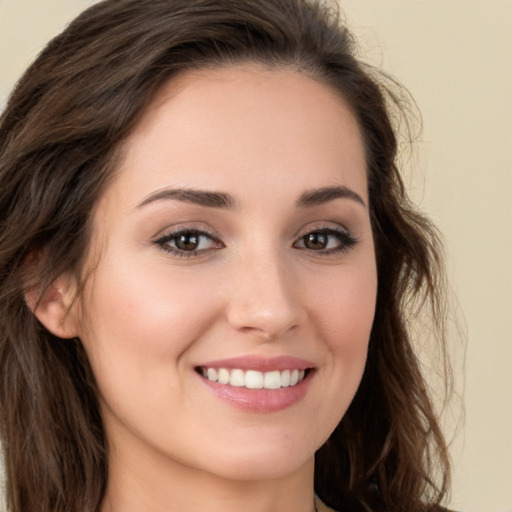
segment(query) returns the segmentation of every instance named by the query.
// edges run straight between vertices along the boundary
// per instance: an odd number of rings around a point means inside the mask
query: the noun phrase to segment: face
[[[95,207],[90,264],[95,266],[81,299],[79,332],[99,385],[101,406],[109,444],[117,454],[124,452],[227,478],[248,479],[282,477],[307,465],[346,412],[362,377],[376,298],[376,268],[369,214],[364,152],[356,121],[344,101],[328,87],[290,69],[271,70],[248,66],[190,72],[173,80],[159,94],[127,142],[119,171]]]

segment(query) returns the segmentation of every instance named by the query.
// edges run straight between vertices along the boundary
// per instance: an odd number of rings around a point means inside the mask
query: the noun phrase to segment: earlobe
[[[26,291],[25,298],[28,306],[43,325],[53,334],[61,338],[73,338],[78,336],[78,326],[77,303],[75,299],[76,288],[73,278],[67,274],[63,274],[48,286],[40,296],[37,286]]]

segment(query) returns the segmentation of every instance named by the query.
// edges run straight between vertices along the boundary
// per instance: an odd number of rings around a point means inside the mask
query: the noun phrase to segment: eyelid
[[[153,242],[159,239],[172,234],[180,233],[185,231],[204,232],[213,237],[218,237],[217,233],[207,224],[201,221],[184,221],[180,222],[177,222],[158,229],[152,237],[150,238]]]
[[[355,236],[355,234],[348,228],[346,226],[334,221],[321,221],[308,224],[304,226],[296,232],[295,238],[299,239],[313,232],[322,231],[328,231],[340,233]]]
[[[350,230],[344,226],[337,224],[336,226],[326,223],[322,223],[307,227],[299,233],[293,245],[295,248],[300,249],[319,257],[333,255],[337,253],[342,253],[350,250],[359,242],[359,238]],[[314,250],[304,246],[299,248],[295,245],[302,241],[305,237],[314,233],[326,233],[337,237],[340,243],[340,245],[334,248]]]
[[[201,223],[200,228],[197,224],[193,225],[180,224],[168,228],[152,238],[151,243],[172,256],[179,258],[205,256],[214,251],[222,249],[226,247],[220,236],[216,233],[207,225]],[[359,241],[358,237],[347,228],[337,223],[333,224],[326,221],[318,223],[311,224],[300,230],[294,238],[292,245],[293,248],[298,249],[319,257],[325,257],[339,253],[347,252],[355,246]],[[170,245],[169,242],[185,234],[193,234],[199,237],[204,236],[211,240],[213,246],[205,248],[188,250]],[[337,243],[335,247],[330,247],[314,249],[306,246],[304,240],[309,235],[314,233],[324,233],[337,239]]]
[[[153,238],[151,243],[157,246],[163,251],[177,257],[189,257],[202,255],[206,255],[212,251],[221,249],[225,246],[219,236],[206,226],[202,225],[201,227],[186,225],[178,225],[161,232]],[[200,236],[204,236],[210,239],[216,244],[223,246],[204,249],[194,250],[188,251],[179,249],[165,244],[175,238],[186,233],[192,233]]]

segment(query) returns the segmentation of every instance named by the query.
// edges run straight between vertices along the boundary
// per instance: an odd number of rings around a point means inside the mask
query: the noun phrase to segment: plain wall
[[[361,42],[368,59],[394,75],[409,89],[421,110],[424,127],[414,158],[408,161],[407,178],[413,196],[438,224],[446,239],[449,278],[460,305],[459,316],[464,316],[467,345],[465,349],[456,335],[451,350],[455,355],[456,387],[463,395],[466,409],[465,420],[452,446],[455,468],[451,507],[468,512],[512,512],[512,276],[512,1],[505,0],[342,0],[341,4],[348,20]],[[17,78],[50,38],[91,2],[84,0],[0,0],[0,107]]]

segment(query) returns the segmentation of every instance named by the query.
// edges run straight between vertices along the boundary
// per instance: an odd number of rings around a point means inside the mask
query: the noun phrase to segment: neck
[[[185,510],[189,512],[273,512],[277,510],[285,512],[315,512],[313,482],[314,460],[308,460],[294,471],[274,478],[239,479],[222,476],[188,465],[182,464],[159,453],[148,453],[147,447],[143,448],[132,445],[129,450],[118,451],[111,446],[108,487],[100,512],[140,512],[148,510],[155,512],[176,512]]]

